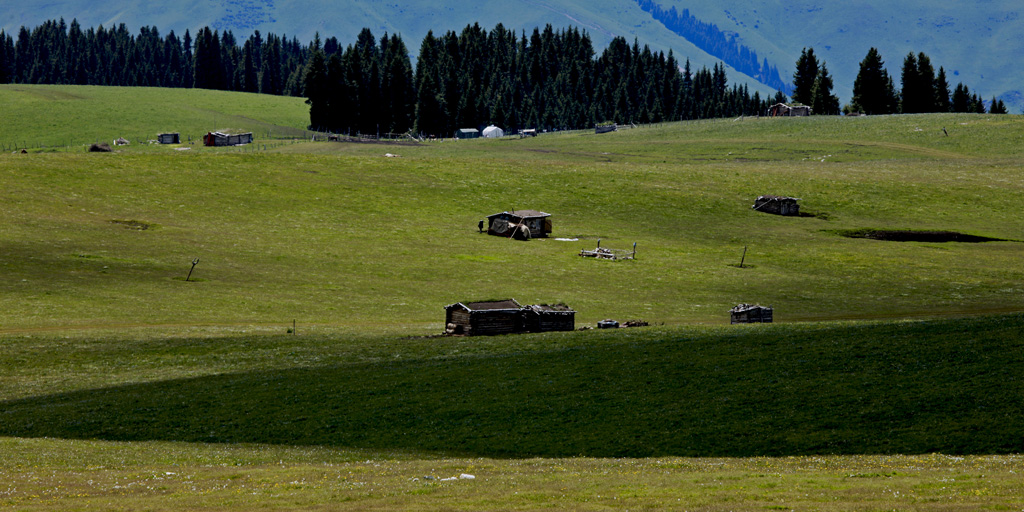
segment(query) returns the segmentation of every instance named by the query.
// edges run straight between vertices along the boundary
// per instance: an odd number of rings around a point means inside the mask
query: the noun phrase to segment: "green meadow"
[[[0,154],[0,476],[0,502],[19,510],[114,508],[163,510],[285,508],[456,510],[557,509],[835,510],[1020,508],[1022,360],[1024,270],[1018,265],[1024,236],[1016,215],[1024,206],[1024,120],[1018,116],[942,115],[788,119],[746,118],[643,126],[600,135],[589,132],[546,133],[535,138],[411,143],[308,142],[303,100],[209,91],[2,85],[5,114],[0,141],[36,140],[27,151]],[[605,318],[646,320],[652,327],[475,338],[440,338],[447,303],[511,297],[523,303],[568,303],[581,327]],[[257,143],[241,148],[132,144],[107,154],[85,152],[92,140],[228,129],[254,131]],[[509,208],[551,212],[553,237],[522,242],[479,234],[477,222]],[[775,325],[729,326],[728,310],[740,302],[774,306]],[[761,193],[799,197],[803,216],[782,218],[750,209]],[[594,261],[577,253],[600,246],[638,251],[635,261]],[[979,243],[937,240],[933,235],[952,233],[994,239]],[[924,242],[843,236],[887,231]]]

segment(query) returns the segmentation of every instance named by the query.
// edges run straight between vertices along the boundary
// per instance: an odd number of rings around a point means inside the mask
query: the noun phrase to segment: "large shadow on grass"
[[[827,328],[739,327],[730,335],[691,339],[659,339],[653,336],[631,336],[633,341],[580,348],[495,356],[309,368],[201,377],[60,394],[0,403],[0,436],[119,440],[158,440],[225,443],[239,442],[431,451],[443,454],[499,457],[560,456],[731,456],[890,453],[1003,453],[1024,451],[1023,316],[1012,315],[993,318]]]

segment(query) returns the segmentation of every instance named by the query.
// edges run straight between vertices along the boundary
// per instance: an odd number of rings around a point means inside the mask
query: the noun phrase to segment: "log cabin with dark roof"
[[[488,216],[488,226],[487,233],[492,235],[506,237],[514,237],[518,239],[541,238],[547,237],[552,231],[551,214],[536,210],[512,210],[493,214]]]
[[[445,334],[464,336],[495,335],[530,332],[565,331],[575,329],[574,321],[575,311],[565,304],[521,306],[514,298],[504,300],[473,302],[459,302],[446,306]]]

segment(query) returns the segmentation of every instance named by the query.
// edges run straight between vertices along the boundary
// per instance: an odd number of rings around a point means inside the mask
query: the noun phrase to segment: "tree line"
[[[893,77],[889,74],[877,49],[872,47],[859,65],[859,71],[854,83],[852,101],[843,108],[845,113],[886,114],[941,113],[946,112],[1007,114],[1007,108],[1001,99],[993,97],[987,110],[983,99],[961,82],[951,91],[945,70],[940,66],[937,73],[927,54],[910,52],[904,59],[898,89]],[[812,48],[804,48],[796,64],[793,100],[810,105],[815,113],[839,114],[838,99],[821,92],[823,85],[831,91],[831,80],[824,62],[819,65]]]
[[[68,25],[62,19],[48,21],[30,30],[21,26],[16,39],[0,30],[0,83],[103,85],[114,86],[144,86],[186,88],[192,87],[300,96],[304,91],[303,77],[309,50],[296,39],[269,34],[264,38],[258,30],[242,43],[230,31],[219,32],[205,27],[196,32],[194,40],[188,29],[181,38],[172,31],[163,37],[156,27],[143,26],[137,35],[131,34],[123,24],[107,29],[101,26],[84,30],[75,19]]]
[[[533,128],[550,130],[587,128],[602,122],[625,124],[753,115],[765,112],[770,104],[788,101],[784,91],[765,98],[743,85],[728,85],[724,63],[693,71],[688,60],[680,64],[672,53],[657,52],[618,36],[598,55],[588,34],[574,27],[556,30],[550,25],[519,34],[499,24],[489,32],[475,24],[437,36],[430,31],[421,42],[415,70],[407,46],[397,33],[377,39],[368,28],[361,31],[354,43],[344,47],[334,36],[321,42],[319,34],[308,47],[286,36],[253,34],[240,43],[230,31],[219,32],[206,27],[180,38],[172,31],[163,37],[156,27],[144,27],[134,36],[122,25],[83,30],[75,19],[68,26],[63,19],[46,22],[30,31],[22,26],[16,39],[0,30],[0,82],[133,86],[191,87],[307,97],[310,108],[310,128],[341,133],[415,133],[449,137],[456,129],[496,124],[510,130]],[[961,83],[951,92],[943,67],[936,72],[925,53],[910,53],[904,61],[899,91],[874,47],[860,64],[852,101],[841,110],[871,114],[935,112],[985,112],[985,102]],[[793,100],[810,106],[818,114],[840,114],[839,99],[832,92],[834,84],[825,62],[819,62],[812,48],[804,48],[796,64],[792,87]],[[989,111],[1006,113],[1004,102],[993,97]],[[668,14],[685,20],[693,17],[670,10]],[[774,70],[762,64],[761,72]]]
[[[519,34],[499,24],[490,32],[473,23],[457,33],[451,30],[437,37],[430,31],[421,43],[414,73],[400,37],[386,35],[378,41],[369,29],[363,29],[354,44],[344,48],[314,40],[305,78],[307,101],[310,105],[311,129],[345,133],[403,133],[410,130],[426,135],[449,136],[457,129],[496,124],[512,131],[523,128],[554,130],[592,127],[599,122],[642,123],[758,114],[770,103],[744,85],[728,85],[724,65],[692,71],[688,60],[681,66],[672,53],[657,52],[618,36],[597,56],[588,33],[575,28],[556,30],[550,25]],[[771,100],[786,99],[784,94]]]

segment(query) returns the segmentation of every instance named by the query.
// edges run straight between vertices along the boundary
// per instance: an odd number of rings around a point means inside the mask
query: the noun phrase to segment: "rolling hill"
[[[1024,294],[1019,215],[1024,199],[1022,116],[965,114],[707,120],[644,126],[598,135],[591,130],[465,141],[310,141],[302,130],[308,106],[299,98],[181,89],[1,85],[6,118],[0,128],[0,419],[0,505],[21,509],[241,510],[280,509],[384,510],[693,509],[719,510],[1018,509],[1021,502]],[[650,327],[479,337],[441,337],[444,303],[502,297],[575,306],[578,326],[606,318],[650,320]],[[531,207],[553,212],[554,238],[520,242],[477,232],[477,220],[494,211]],[[189,143],[187,133],[220,128],[255,130],[256,144],[215,149]],[[801,197],[803,217],[784,217],[752,211],[752,199],[763,192]],[[741,301],[775,305],[774,324],[728,325],[727,309]],[[598,261],[576,255],[599,241],[612,249],[639,242],[636,260]],[[142,135],[112,153],[88,153],[87,142],[126,135]],[[138,140],[164,130],[181,131],[184,144],[162,146]],[[28,151],[9,151],[19,137],[37,141]],[[951,229],[973,237],[936,237]]]
[[[664,0],[662,6],[688,10],[702,21],[710,23],[778,68],[783,79],[789,81],[795,61],[804,47],[813,47],[832,72],[841,101],[849,102],[858,64],[871,46],[878,47],[897,83],[903,58],[909,51],[927,53],[935,66],[945,66],[952,86],[961,81],[986,99],[999,95],[1017,113],[1024,105],[1021,73],[1011,64],[1024,49],[1024,23],[1017,3],[1007,0],[953,2],[940,5],[919,0],[896,3],[874,0],[864,3],[758,2],[684,2]],[[600,49],[614,36],[634,38],[658,51],[671,49],[681,58],[690,58],[696,66],[711,66],[720,59],[667,29],[631,0],[524,0],[471,2],[397,2],[350,0],[341,4],[325,0],[261,2],[238,0],[170,6],[136,0],[112,2],[74,2],[63,0],[45,3],[2,1],[0,10],[6,14],[1,28],[15,36],[20,25],[31,27],[51,18],[77,19],[84,27],[124,23],[134,30],[146,25],[180,33],[208,26],[245,36],[253,30],[294,36],[308,42],[316,32],[351,43],[360,29],[367,26],[378,36],[385,32],[402,34],[414,54],[426,31],[458,30],[476,21],[488,29],[501,22],[507,27],[526,30],[549,23],[556,27],[574,25],[587,29]],[[730,79],[754,82],[730,68]],[[308,12],[317,12],[316,20],[309,20]]]

